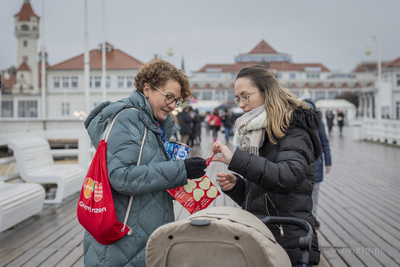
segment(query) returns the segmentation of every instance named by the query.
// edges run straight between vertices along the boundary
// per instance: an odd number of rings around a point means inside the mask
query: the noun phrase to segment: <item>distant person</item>
[[[225,110],[225,112],[221,119],[223,123],[225,133],[225,137],[226,143],[227,145],[229,142],[229,138],[233,128],[234,124],[234,118],[231,113],[228,112],[228,110]]]
[[[159,226],[175,221],[172,197],[167,190],[188,184],[188,179],[201,177],[205,174],[206,160],[199,158],[189,158],[184,160],[170,161],[165,151],[164,144],[179,128],[169,114],[192,94],[187,76],[169,62],[162,60],[155,60],[145,64],[141,67],[134,80],[136,89],[128,97],[115,102],[104,102],[91,111],[85,122],[85,126],[91,139],[93,145],[97,148],[107,124],[116,117],[115,121],[107,142],[107,169],[117,218],[122,224],[132,195],[132,204],[126,224],[131,229],[132,233],[109,245],[100,244],[85,230],[83,245],[84,255],[84,266],[126,266],[145,267],[145,249],[148,238]],[[145,138],[139,166],[137,166],[142,140],[144,136]]]
[[[323,164],[325,161],[325,173],[327,174],[330,172],[332,164],[331,158],[330,147],[328,138],[326,134],[325,126],[322,120],[321,122],[321,127],[318,132],[321,141],[322,147],[322,154],[318,158],[315,163],[315,173],[314,186],[312,195],[313,203],[313,208],[312,213],[314,217],[315,221],[315,228],[319,228],[320,224],[317,219],[317,210],[319,191],[320,184],[323,180],[324,173],[323,172]],[[315,110],[316,108],[314,100],[310,98],[304,99],[308,106]]]
[[[191,129],[192,119],[189,113],[189,106],[187,106],[177,115],[178,119],[180,128],[181,126],[180,133],[181,137],[180,142],[185,143],[183,144],[188,144],[190,137],[191,133]]]
[[[344,118],[345,116],[342,109],[339,109],[337,115],[337,120],[340,131],[340,136],[342,136],[342,129],[344,125]]]
[[[325,116],[326,116],[327,124],[328,128],[329,136],[331,135],[332,128],[334,124],[334,117],[335,117],[332,111],[331,110],[327,110]]]
[[[198,115],[198,110],[193,110],[192,106],[191,108],[190,106],[189,113],[192,119],[192,124],[190,137],[188,146],[189,145],[190,146],[200,145],[199,138],[198,138],[201,132],[201,118],[199,114]]]
[[[218,109],[215,109],[213,113],[210,115],[209,122],[210,127],[212,131],[213,139],[214,144],[216,142],[218,137],[218,133],[222,125],[221,116],[220,118]]]
[[[205,115],[204,120],[206,124],[206,133],[208,137],[210,134],[211,129],[209,124],[209,120],[210,116],[211,115],[209,111],[206,111]]]

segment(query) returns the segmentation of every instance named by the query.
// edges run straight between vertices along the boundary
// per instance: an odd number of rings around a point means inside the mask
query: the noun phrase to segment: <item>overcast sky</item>
[[[175,51],[175,55],[167,59],[180,68],[183,56],[187,72],[197,71],[207,63],[234,63],[234,57],[241,53],[247,53],[263,39],[278,52],[292,54],[294,63],[322,63],[332,71],[350,72],[361,61],[376,61],[378,56],[378,42],[371,42],[372,55],[366,56],[363,52],[371,37],[376,35],[382,46],[382,60],[393,60],[400,56],[400,0],[273,0],[141,0],[105,0],[106,41],[143,62],[149,61],[156,53],[165,55],[170,46]],[[84,53],[84,0],[45,0],[45,44],[50,66]],[[16,66],[17,48],[17,41],[14,35],[14,16],[21,8],[24,0],[0,0],[0,69]],[[95,49],[102,41],[102,0],[88,0],[89,49]],[[35,13],[42,18],[42,0],[30,0]],[[38,41],[38,51],[42,44],[41,37]]]

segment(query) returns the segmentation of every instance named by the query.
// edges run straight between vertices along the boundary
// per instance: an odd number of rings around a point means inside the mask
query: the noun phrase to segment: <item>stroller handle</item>
[[[299,218],[289,217],[267,216],[256,216],[265,224],[277,224],[294,225],[299,227],[303,229],[306,233],[306,235],[299,238],[299,246],[302,251],[303,251],[302,256],[302,262],[303,266],[307,266],[309,258],[309,253],[311,250],[312,238],[313,234],[313,230],[311,226],[308,222],[304,220]]]

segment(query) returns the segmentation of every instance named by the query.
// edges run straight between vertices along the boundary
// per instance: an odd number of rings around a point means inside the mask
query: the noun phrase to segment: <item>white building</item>
[[[42,103],[41,92],[41,54],[37,52],[37,40],[39,36],[39,18],[34,12],[29,0],[25,0],[20,11],[15,16],[15,35],[18,41],[17,66],[17,72],[2,76],[3,88],[0,95],[1,111],[1,117],[6,118],[41,118]],[[46,96],[46,118],[53,119],[69,119],[84,115],[85,105],[84,68],[84,55],[82,54],[64,61],[52,66],[48,65],[46,52],[46,81],[47,85]],[[142,63],[142,62],[107,43],[106,44],[106,90],[107,100],[114,101],[129,96],[133,89],[133,79]],[[102,102],[101,78],[102,72],[102,46],[89,52],[90,62],[90,109]]]
[[[248,53],[239,55],[235,57],[235,63],[231,64],[207,64],[194,74],[191,80],[191,84],[194,90],[195,97],[198,101],[193,106],[200,109],[213,108],[224,102],[232,101],[234,97],[234,84],[237,73],[245,66],[249,66],[257,64],[262,64],[274,71],[284,87],[289,89],[294,95],[301,96],[303,91],[307,88],[312,98],[316,100],[323,99],[333,99],[342,94],[359,92],[364,88],[372,87],[374,83],[374,76],[369,76],[358,79],[353,75],[349,74],[343,75],[338,75],[332,72],[321,63],[293,63],[291,55],[279,53],[263,40]]]
[[[49,118],[64,118],[73,116],[84,111],[85,106],[84,67],[84,55],[82,54],[52,66],[47,69],[47,113]],[[107,43],[106,44],[106,95],[108,101],[115,101],[122,98],[128,97],[133,90],[134,79],[140,66],[144,64],[140,61]],[[101,84],[102,74],[102,45],[97,49],[89,51],[90,65],[90,108],[93,108],[102,102],[102,88]]]

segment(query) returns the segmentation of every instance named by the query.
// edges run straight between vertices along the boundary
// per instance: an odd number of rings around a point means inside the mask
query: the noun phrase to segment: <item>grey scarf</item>
[[[267,125],[267,120],[266,116],[265,105],[256,108],[243,115],[236,120],[236,131],[233,142],[237,147],[241,150],[247,151],[252,154],[259,155],[259,149],[262,145],[264,141],[265,134],[265,130]]]

